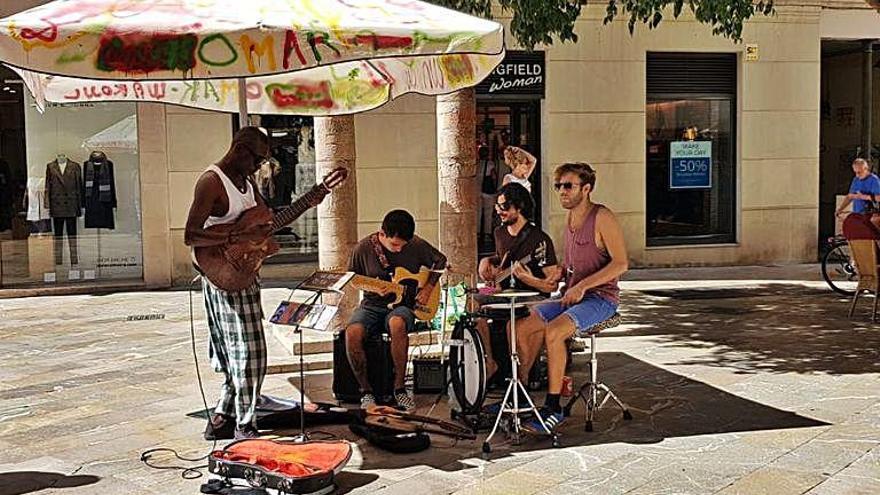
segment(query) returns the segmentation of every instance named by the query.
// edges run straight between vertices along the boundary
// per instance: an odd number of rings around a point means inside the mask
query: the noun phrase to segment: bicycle
[[[849,246],[846,240],[843,236],[834,236],[827,239],[826,244],[827,248],[821,262],[821,270],[823,278],[833,291],[845,296],[851,296],[855,293],[855,289],[858,280],[858,276],[854,262],[851,256]]]

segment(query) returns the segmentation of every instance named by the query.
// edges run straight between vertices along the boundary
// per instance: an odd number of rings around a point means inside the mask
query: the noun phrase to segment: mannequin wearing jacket
[[[66,230],[68,241],[70,261],[73,265],[78,264],[77,233],[77,218],[82,215],[82,170],[80,164],[68,159],[65,155],[59,154],[56,159],[47,164],[45,185],[46,189],[46,203],[53,221],[55,240],[55,265],[63,265],[62,239]]]
[[[114,210],[117,206],[117,202],[113,164],[102,151],[95,151],[90,154],[89,160],[84,163],[83,178],[83,193],[85,213],[85,228],[115,229],[115,219]]]

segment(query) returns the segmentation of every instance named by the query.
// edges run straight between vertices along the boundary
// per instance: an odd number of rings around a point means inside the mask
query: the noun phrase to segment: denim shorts
[[[581,302],[573,306],[567,307],[563,306],[560,301],[551,301],[534,306],[533,309],[544,322],[548,323],[563,314],[568,316],[576,326],[576,333],[580,336],[588,329],[610,318],[616,313],[618,305],[596,294],[588,294]]]
[[[390,318],[396,316],[400,317],[404,320],[407,333],[411,332],[414,326],[415,318],[413,311],[403,305],[390,310],[384,307],[368,306],[358,306],[354,311],[348,324],[362,324],[368,334],[380,334],[386,331]]]

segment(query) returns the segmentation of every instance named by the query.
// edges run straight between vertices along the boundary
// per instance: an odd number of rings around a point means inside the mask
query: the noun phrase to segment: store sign
[[[712,141],[679,141],[670,143],[670,189],[706,189],[712,187]]]
[[[494,71],[476,87],[477,94],[486,95],[529,95],[543,98],[545,94],[545,52],[541,51],[532,52],[516,51],[508,51],[502,63],[498,65]]]

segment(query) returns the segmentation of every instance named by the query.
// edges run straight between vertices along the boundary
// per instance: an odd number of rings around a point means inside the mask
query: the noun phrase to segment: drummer
[[[544,299],[555,291],[563,271],[558,267],[553,243],[550,237],[530,221],[535,209],[533,198],[526,188],[514,181],[505,185],[498,191],[494,207],[501,220],[501,225],[494,230],[495,254],[482,259],[479,264],[479,275],[489,286],[496,290],[511,289],[538,291]],[[486,318],[478,318],[477,327],[486,349],[491,349],[489,325]],[[487,376],[491,378],[499,366],[490,352],[486,352]],[[527,344],[540,348],[543,340],[543,333],[532,335],[533,341]],[[484,304],[492,301],[492,297],[479,297],[479,302]],[[512,277],[505,275],[512,272]]]

